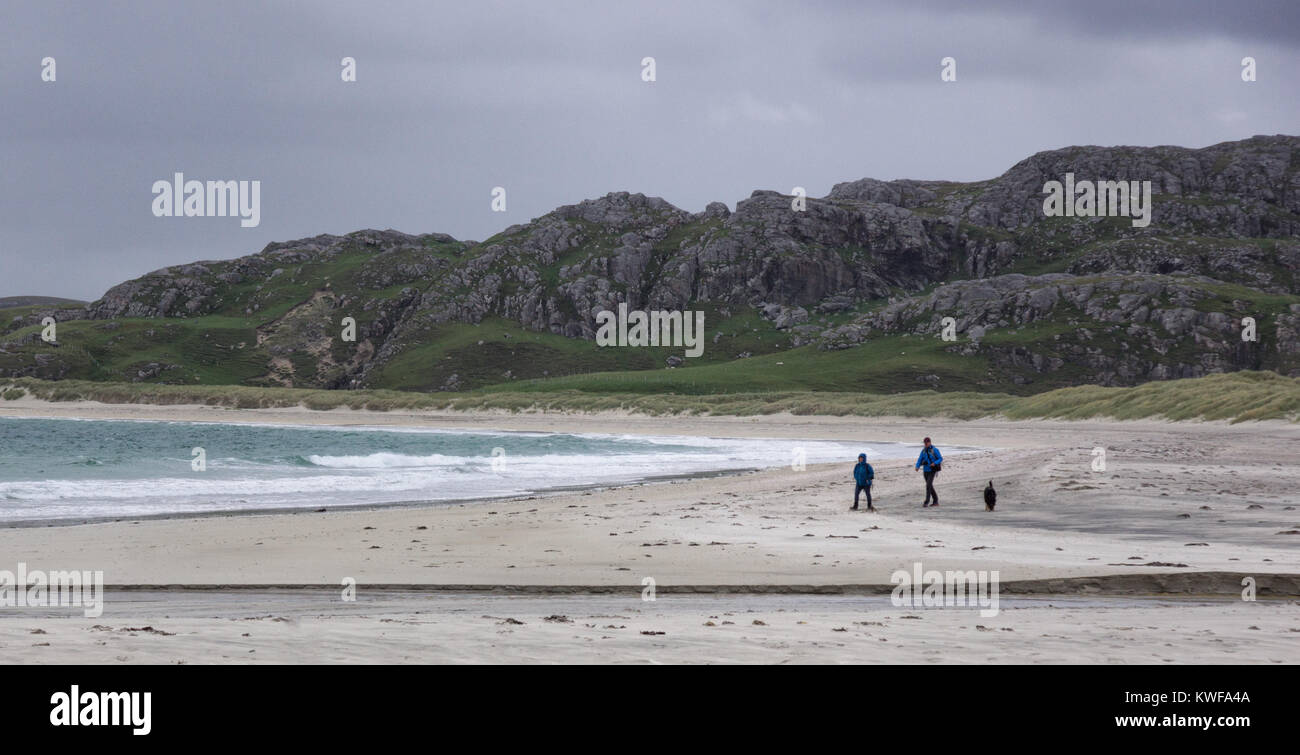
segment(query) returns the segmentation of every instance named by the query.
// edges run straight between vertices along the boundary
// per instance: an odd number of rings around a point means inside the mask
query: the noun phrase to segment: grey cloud
[[[26,4],[8,12],[1,50],[0,164],[0,295],[41,294],[94,298],[116,282],[165,265],[248,254],[275,240],[377,227],[481,239],[562,205],[615,190],[645,191],[693,211],[716,199],[732,204],[754,189],[805,187],[817,197],[837,182],[864,177],[986,179],[1035,151],[1072,144],[1207,144],[1262,133],[1293,132],[1300,109],[1289,74],[1300,64],[1297,12],[1291,3],[1159,4],[980,3],[720,2],[321,2]],[[250,230],[227,218],[159,219],[150,215],[150,184],[180,169],[191,177],[262,180],[262,224]],[[1260,81],[1245,86],[1237,76],[1243,53],[1260,58]],[[939,83],[939,57],[958,57],[959,82]],[[47,54],[58,58],[58,83],[39,82],[39,60]],[[491,213],[489,191],[499,184],[509,191],[509,213]],[[358,60],[358,83],[339,81],[339,59],[347,54]],[[640,82],[640,59],[656,56],[659,81]]]

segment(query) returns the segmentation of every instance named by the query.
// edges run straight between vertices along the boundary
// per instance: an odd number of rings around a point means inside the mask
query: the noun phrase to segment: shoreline
[[[619,483],[595,483],[551,487],[521,494],[512,493],[500,496],[460,498],[439,500],[418,500],[334,505],[323,508],[313,505],[256,509],[226,509],[204,512],[177,512],[139,515],[128,517],[105,517],[81,519],[37,519],[10,521],[0,521],[0,531],[10,529],[30,529],[132,523],[147,521],[202,520],[214,518],[236,518],[282,516],[313,513],[383,511],[389,509],[412,508],[420,509],[446,506],[535,500],[577,492],[615,490],[678,481],[742,475],[762,471],[756,468],[729,470],[715,470],[656,476]]]
[[[303,408],[241,409],[195,405],[125,405],[90,402],[49,402],[29,398],[0,405],[0,419],[126,422],[167,422],[255,427],[345,428],[385,430],[392,429],[419,429],[440,432],[527,434],[559,433],[585,436],[638,437],[690,437],[780,441],[797,439],[760,433],[745,425],[739,433],[729,425],[714,433],[688,425],[679,432],[662,428],[669,418],[655,418],[650,432],[610,431],[603,425],[615,416],[621,424],[627,420],[622,414],[544,415],[549,417],[576,420],[577,424],[563,422],[563,430],[533,426],[504,428],[497,425],[498,418],[518,416],[493,412],[381,412],[348,409],[316,410]],[[394,508],[426,508],[463,504],[485,504],[540,499],[571,492],[616,490],[667,482],[743,475],[780,467],[738,467],[653,475],[620,481],[556,485],[518,493],[438,499],[415,499],[329,505],[322,511],[318,503],[261,508],[233,508],[195,512],[183,511],[122,516],[110,515],[82,518],[53,518],[0,521],[0,530],[128,523],[144,521],[206,519],[216,517],[249,517],[354,511],[379,511]],[[999,449],[948,443],[950,457]],[[838,437],[801,437],[796,440],[842,442],[847,439],[837,432]],[[444,424],[458,420],[473,426],[448,427]],[[872,439],[863,443],[900,443],[896,440]],[[808,463],[808,468],[826,467],[831,463]],[[531,420],[537,415],[521,415]]]
[[[894,570],[919,561],[939,569],[999,569],[1004,580],[1100,577],[1146,569],[1168,574],[1208,572],[1300,574],[1300,537],[1283,534],[1300,527],[1300,470],[1292,470],[1287,449],[1300,439],[1300,427],[1281,422],[1229,425],[1225,423],[894,420],[806,416],[712,417],[630,417],[621,415],[383,414],[345,410],[241,410],[168,406],[51,405],[24,399],[0,408],[0,416],[37,415],[294,423],[664,435],[912,442],[933,434],[939,446],[984,445],[985,449],[954,457],[939,478],[940,508],[920,509],[922,484],[909,459],[886,459],[877,463],[876,514],[847,511],[852,499],[848,462],[687,477],[495,499],[334,508],[236,515],[227,512],[0,529],[0,550],[17,562],[91,565],[116,584],[332,584],[345,576],[370,584],[558,585],[630,585],[649,575],[661,584],[704,585],[885,584]],[[1002,495],[996,513],[984,512],[979,493],[991,477]],[[1094,446],[1110,448],[1111,470],[1100,474],[1090,468]]]
[[[0,567],[102,571],[106,598],[102,617],[59,615],[52,609],[0,610],[0,660],[17,663],[569,662],[573,663],[740,662],[1296,663],[1300,582],[1300,473],[1289,450],[1300,445],[1300,425],[1278,421],[1232,424],[1226,422],[935,420],[777,415],[727,417],[283,410],[236,410],[200,407],[46,404],[23,400],[0,403],[0,415],[463,429],[901,442],[984,447],[950,459],[937,483],[941,507],[921,509],[922,481],[906,457],[876,463],[875,514],[851,511],[850,463],[811,464],[800,472],[787,467],[465,502],[135,519],[84,524],[0,528]],[[1002,611],[986,618],[973,608],[893,607],[891,573],[920,566],[926,571],[997,571]],[[980,491],[993,478],[1000,494],[996,512],[984,512]],[[1107,471],[1092,470],[1095,447],[1107,450]],[[654,580],[658,601],[643,601],[645,579]],[[1243,595],[1243,578],[1254,578],[1255,601]],[[350,579],[357,602],[342,597]]]

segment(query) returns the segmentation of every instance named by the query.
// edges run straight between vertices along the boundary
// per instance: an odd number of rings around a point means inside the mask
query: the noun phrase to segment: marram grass
[[[333,390],[231,386],[204,386],[110,383],[70,380],[52,382],[23,377],[0,381],[0,394],[9,398],[22,389],[35,398],[51,401],[89,400],[112,404],[205,405],[238,408],[304,407],[320,411],[343,407],[381,411],[466,410],[594,412],[618,411],[657,415],[683,414],[748,416],[781,413],[800,415],[938,417],[969,420],[982,417],[1082,419],[1086,418],[1250,421],[1271,419],[1300,422],[1300,380],[1268,372],[1239,372],[1198,378],[1147,383],[1136,387],[1114,388],[1081,385],[1024,397],[998,393],[917,391],[897,394],[797,391],[701,394],[584,392],[576,390],[515,392],[491,390],[423,393],[388,390]]]

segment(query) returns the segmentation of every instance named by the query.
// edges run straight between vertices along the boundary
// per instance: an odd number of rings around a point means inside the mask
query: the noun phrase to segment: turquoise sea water
[[[848,478],[857,453],[866,451],[874,459],[914,456],[916,449],[898,444],[786,440],[438,430],[415,428],[338,427],[176,422],[0,418],[0,524],[404,503],[488,498],[549,491],[564,487],[619,484],[660,477],[791,465],[801,448],[807,464],[842,460]],[[206,470],[193,469],[194,448],[204,449]]]

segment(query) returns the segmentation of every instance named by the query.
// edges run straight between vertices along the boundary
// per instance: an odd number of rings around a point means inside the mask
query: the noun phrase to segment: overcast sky
[[[837,182],[865,177],[976,180],[992,177],[1036,151],[1077,144],[1203,146],[1258,134],[1300,133],[1300,2],[896,2],[741,0],[546,2],[161,2],[8,2],[0,15],[0,295],[48,295],[95,299],[113,284],[167,265],[252,254],[273,241],[376,227],[478,239],[561,206],[621,189],[656,195],[693,212],[716,200],[732,206],[758,188],[823,195]],[[151,184],[178,171],[195,180],[261,180],[261,225],[243,229],[236,218],[155,218]],[[940,82],[940,59],[957,59],[957,82]],[[1257,58],[1258,82],[1242,83],[1240,60]],[[507,213],[491,212],[491,189],[507,189]],[[357,82],[342,82],[340,59],[357,59]],[[41,60],[55,57],[57,82],[41,82]],[[641,60],[655,57],[657,82],[642,82]]]

